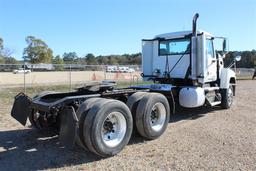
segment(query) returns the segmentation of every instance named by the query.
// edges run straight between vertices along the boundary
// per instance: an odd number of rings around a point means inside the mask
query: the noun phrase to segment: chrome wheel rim
[[[166,118],[166,111],[165,106],[161,103],[156,103],[153,107],[151,112],[150,119],[150,125],[153,130],[157,132],[161,130],[165,122]]]
[[[118,146],[123,139],[125,135],[127,127],[126,120],[122,113],[118,112],[113,112],[109,114],[108,114],[103,123],[101,130],[101,136],[105,145],[112,148]]]

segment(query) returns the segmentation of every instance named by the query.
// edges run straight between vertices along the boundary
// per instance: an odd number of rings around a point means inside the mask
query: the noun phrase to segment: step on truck
[[[134,129],[144,138],[148,140],[156,139],[164,133],[169,122],[170,117],[175,111],[175,106],[180,106],[184,108],[196,108],[202,106],[214,106],[218,105],[225,109],[227,109],[231,107],[236,90],[236,79],[235,72],[228,67],[224,68],[223,58],[227,52],[227,40],[223,37],[216,37],[205,31],[197,30],[197,20],[200,15],[196,14],[193,19],[193,25],[191,31],[176,32],[158,35],[151,39],[146,39],[142,40],[142,77],[144,81],[151,81],[152,84],[146,85],[136,85],[125,88],[118,88],[115,82],[107,81],[89,83],[71,92],[64,93],[56,92],[44,92],[32,98],[23,93],[18,94],[15,98],[11,114],[15,119],[25,126],[28,119],[33,127],[40,130],[55,130],[59,135],[59,139],[62,145],[70,148],[77,145],[100,156],[107,157],[115,155],[121,151],[128,143]],[[216,50],[215,40],[221,40],[221,50]],[[235,60],[239,60],[238,56]]]

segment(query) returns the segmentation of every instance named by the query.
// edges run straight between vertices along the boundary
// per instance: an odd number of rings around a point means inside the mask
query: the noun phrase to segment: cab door
[[[205,53],[207,54],[205,54],[206,60],[206,71],[205,82],[209,82],[216,81],[217,79],[217,61],[216,56],[214,51],[213,40],[209,38],[206,38],[206,49]]]

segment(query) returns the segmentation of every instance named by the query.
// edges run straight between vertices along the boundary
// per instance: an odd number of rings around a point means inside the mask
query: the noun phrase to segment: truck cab
[[[216,81],[218,77],[217,58],[217,53],[214,49],[214,45],[213,43],[214,37],[209,33],[201,30],[197,32],[197,43],[192,35],[192,31],[175,32],[171,33],[163,34],[155,36],[154,39],[148,40],[143,40],[142,52],[143,58],[142,62],[144,78],[147,80],[147,76],[154,75],[160,78],[165,78],[198,80],[199,83],[205,83],[209,82]],[[222,56],[218,56],[220,62],[218,67],[223,68],[223,63]]]
[[[176,89],[178,92],[181,106],[189,108],[203,106],[206,102],[212,106],[220,104],[228,99],[230,100],[229,105],[223,105],[228,109],[232,103],[230,96],[235,94],[235,89],[236,79],[235,72],[229,68],[224,68],[224,64],[223,60],[227,51],[227,39],[223,37],[215,36],[208,32],[196,29],[196,22],[199,15],[195,14],[193,21],[193,26],[191,31],[185,31],[168,33],[157,35],[152,39],[142,39],[142,69],[143,67],[142,76],[144,81],[152,80],[157,83],[163,86],[169,85],[173,86],[170,90]],[[222,49],[217,49],[217,45],[216,42],[220,43],[221,40],[222,45]],[[220,95],[229,92],[227,97],[222,96]],[[186,99],[180,98],[182,97],[186,97]],[[211,97],[208,97],[211,92]],[[197,101],[194,99],[200,99]]]

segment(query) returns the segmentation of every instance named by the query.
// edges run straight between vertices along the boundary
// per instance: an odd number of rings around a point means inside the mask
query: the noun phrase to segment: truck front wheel
[[[136,125],[137,129],[141,136],[142,136],[150,140],[155,139],[162,135],[166,129],[169,121],[170,115],[170,109],[168,101],[164,95],[157,93],[148,93],[141,99],[138,105],[136,113]]]
[[[228,86],[230,87],[227,89],[222,89],[221,92],[221,105],[223,109],[227,109],[230,108],[233,102],[233,90],[232,86]]]

